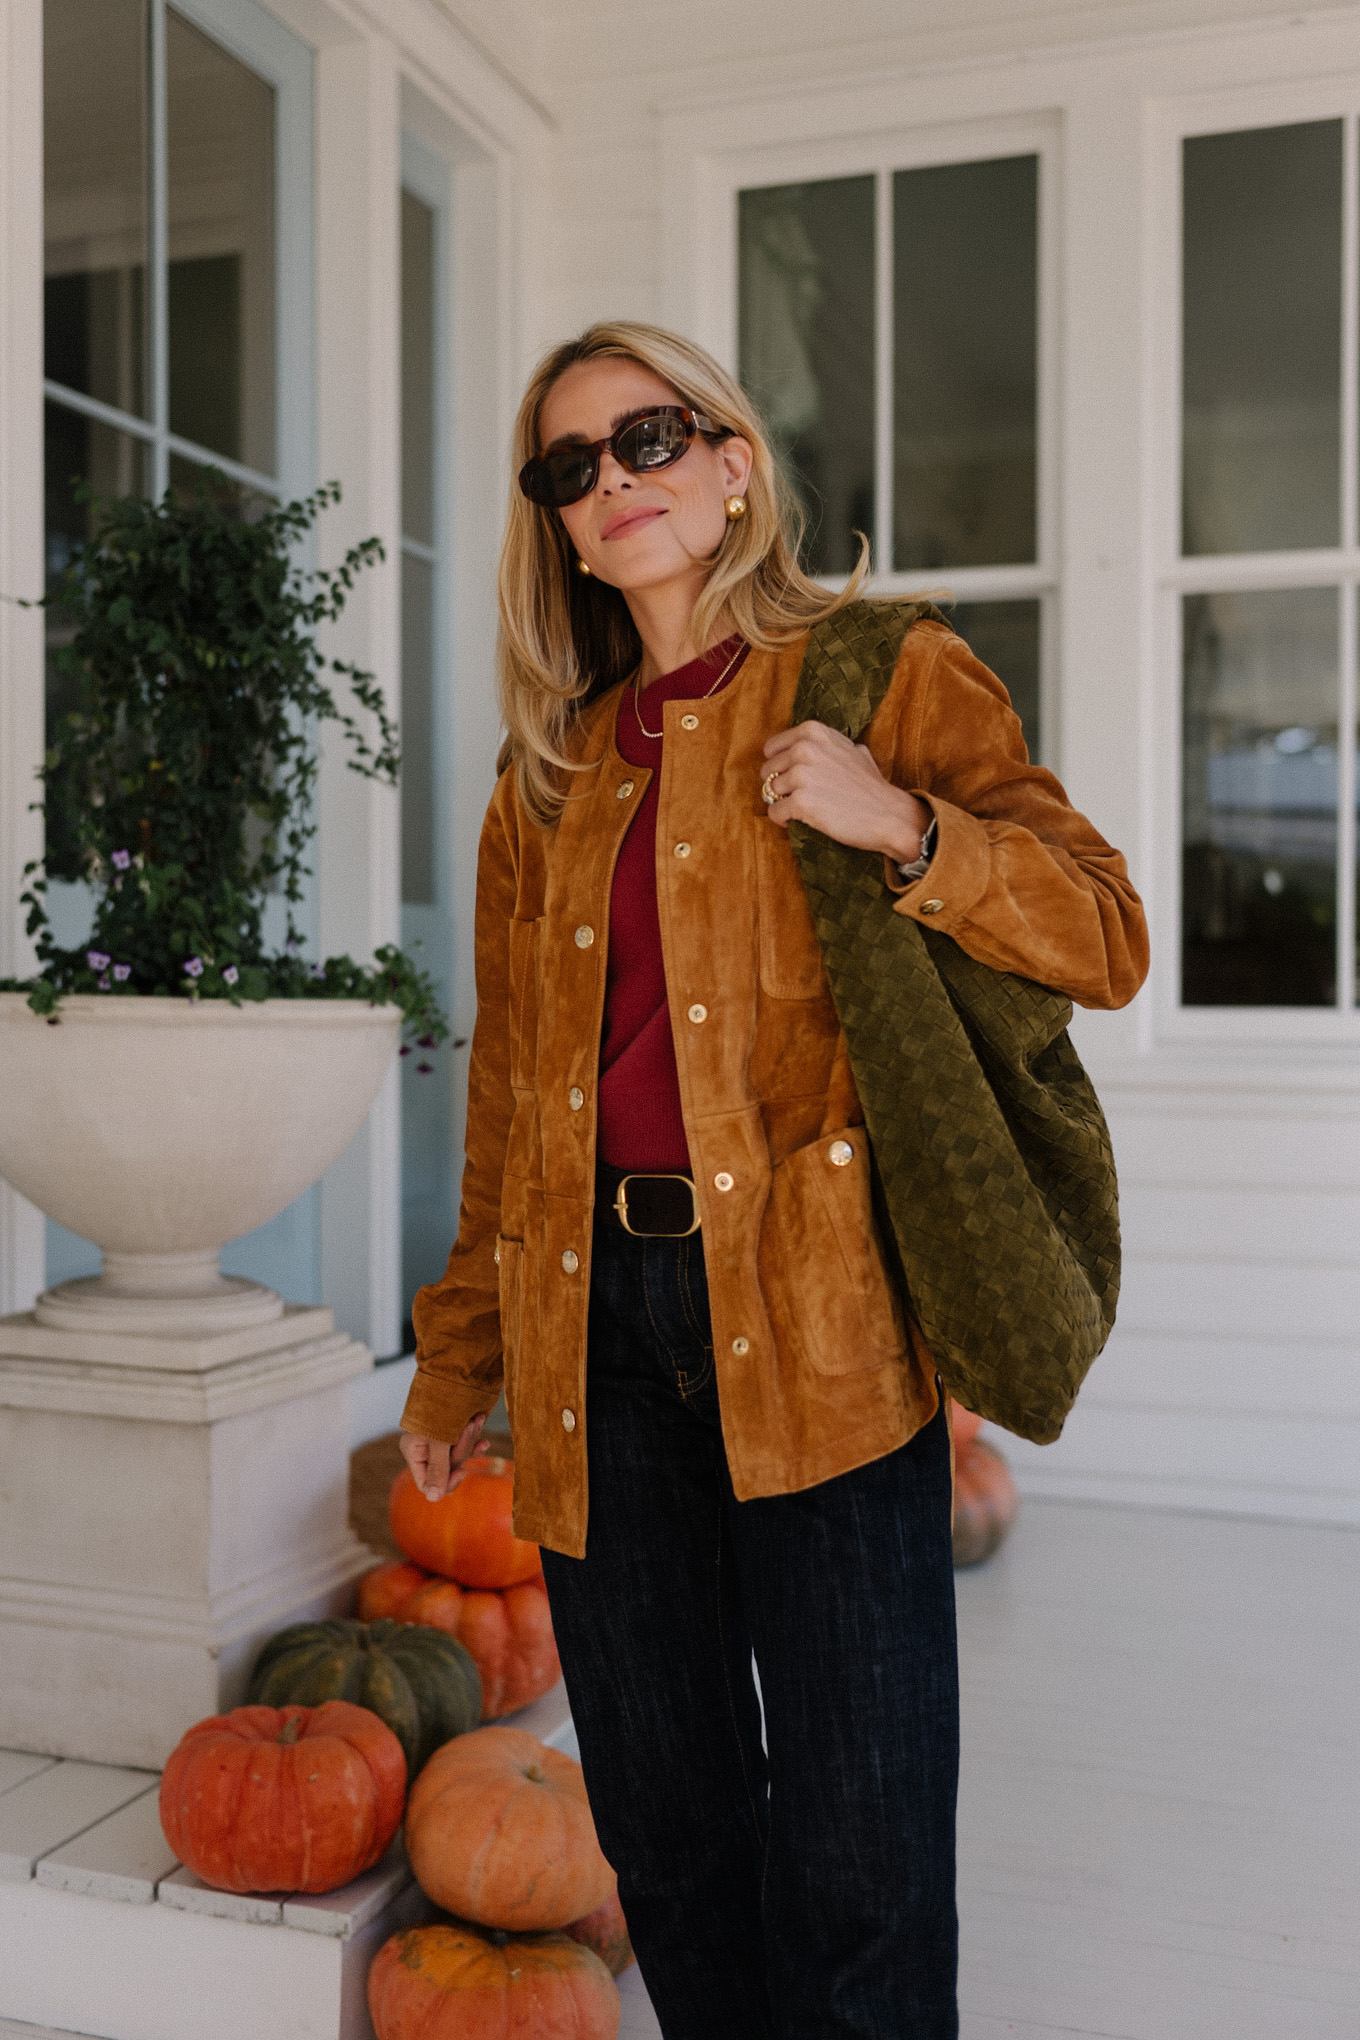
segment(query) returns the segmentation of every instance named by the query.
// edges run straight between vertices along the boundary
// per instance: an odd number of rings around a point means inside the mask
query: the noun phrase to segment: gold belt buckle
[[[614,1208],[625,1231],[634,1237],[651,1238],[682,1238],[691,1236],[700,1226],[700,1217],[695,1184],[687,1175],[667,1172],[633,1172],[621,1179],[616,1189]],[[680,1232],[636,1232],[629,1221],[626,1188],[631,1181],[644,1178],[684,1183],[690,1192],[692,1211],[692,1223]]]

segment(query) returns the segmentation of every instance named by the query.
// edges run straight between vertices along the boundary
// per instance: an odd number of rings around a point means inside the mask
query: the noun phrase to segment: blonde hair
[[[831,593],[804,573],[796,561],[804,526],[802,509],[777,464],[757,411],[741,385],[704,350],[683,336],[641,322],[600,322],[549,352],[533,373],[520,408],[514,434],[514,473],[539,452],[542,404],[560,375],[579,363],[609,358],[635,362],[663,379],[686,405],[706,415],[718,429],[746,438],[755,452],[742,520],[728,525],[694,610],[690,636],[705,649],[721,620],[757,649],[781,648],[856,597],[868,569],[868,544],[862,539],[859,563],[842,591]],[[640,661],[642,645],[620,590],[574,571],[573,551],[560,515],[527,499],[515,483],[498,567],[500,707],[508,733],[499,764],[516,763],[522,804],[540,824],[555,822],[567,797],[568,775],[578,768],[568,754],[570,734],[583,706],[627,676]]]

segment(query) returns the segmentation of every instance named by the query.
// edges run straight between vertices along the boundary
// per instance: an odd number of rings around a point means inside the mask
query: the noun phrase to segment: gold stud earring
[[[747,510],[747,505],[745,497],[741,495],[733,495],[726,500],[725,507],[725,514],[729,523],[736,523],[745,517]]]
[[[582,558],[578,558],[575,563],[577,572],[582,576],[589,577],[592,571],[586,561]]]

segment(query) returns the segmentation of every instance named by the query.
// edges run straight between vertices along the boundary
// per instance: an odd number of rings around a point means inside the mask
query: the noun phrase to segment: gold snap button
[[[687,1017],[693,1024],[702,1024],[708,1016],[707,1008],[702,1003],[694,1003],[688,1009]]]
[[[692,847],[690,843],[685,841],[681,841],[675,845],[674,853],[677,858],[687,858],[690,856]]]
[[[715,1175],[714,1182],[717,1189],[721,1192],[727,1192],[732,1190],[734,1186],[734,1178],[728,1171],[721,1171]]]
[[[749,1341],[746,1337],[738,1335],[732,1342],[732,1352],[739,1356],[745,1355],[749,1350]]]
[[[577,946],[582,949],[586,949],[593,944],[595,937],[593,928],[588,925],[583,924],[575,930],[574,940]]]
[[[574,1086],[569,1090],[568,1099],[570,1109],[574,1112],[579,1112],[584,1106],[584,1092],[578,1087]]]
[[[579,1258],[574,1250],[568,1249],[562,1254],[561,1263],[564,1271],[569,1275],[575,1274],[579,1267]]]
[[[690,712],[680,718],[680,726],[686,730],[693,730],[697,728],[699,723],[698,717]]]
[[[938,899],[931,899],[923,902],[920,909],[923,914],[933,915],[943,910],[944,902]]]
[[[574,1412],[569,1408],[563,1408],[561,1415],[561,1420],[564,1430],[569,1433],[573,1432],[576,1426],[576,1418]]]
[[[616,790],[616,798],[621,801],[627,799],[631,794],[634,788],[634,781],[629,779],[620,783]]]
[[[827,1151],[829,1161],[834,1165],[841,1167],[848,1165],[853,1159],[854,1151],[852,1144],[845,1140],[841,1139],[833,1142]]]

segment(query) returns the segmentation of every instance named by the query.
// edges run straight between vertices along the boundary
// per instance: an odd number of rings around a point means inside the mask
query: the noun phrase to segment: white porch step
[[[25,1883],[33,1876],[39,1860],[157,1784],[155,1774],[76,1761],[63,1761],[44,1767],[0,1796],[0,1880]]]
[[[37,1861],[36,1880],[49,1888],[130,1903],[149,1904],[155,1899],[158,1884],[176,1868],[176,1859],[165,1840],[159,1818],[157,1789],[153,1786],[91,1828]]]
[[[53,1757],[0,1749],[0,1796],[32,1776],[50,1767],[59,1760]]]
[[[61,2030],[48,2026],[39,2027],[29,2023],[0,2018],[0,2040],[88,2040],[88,2036],[74,2035],[68,2029]]]

